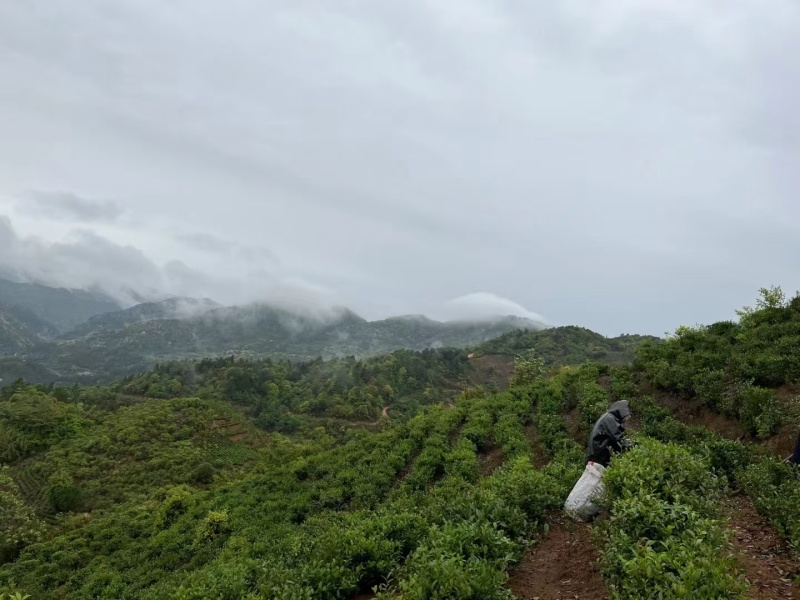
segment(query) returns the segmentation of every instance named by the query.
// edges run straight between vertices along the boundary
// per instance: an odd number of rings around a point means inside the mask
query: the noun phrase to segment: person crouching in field
[[[625,435],[625,427],[631,416],[631,412],[628,401],[622,400],[612,404],[608,411],[603,414],[596,422],[589,437],[588,450],[588,461],[601,464],[604,468],[609,465],[612,452],[619,453],[623,452],[631,447],[631,442]]]

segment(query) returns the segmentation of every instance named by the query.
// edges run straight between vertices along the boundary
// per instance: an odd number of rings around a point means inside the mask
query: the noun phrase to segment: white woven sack
[[[605,468],[597,463],[589,462],[580,478],[571,492],[564,505],[565,510],[572,518],[582,521],[588,521],[598,514],[601,509],[594,501],[605,489],[602,480]]]

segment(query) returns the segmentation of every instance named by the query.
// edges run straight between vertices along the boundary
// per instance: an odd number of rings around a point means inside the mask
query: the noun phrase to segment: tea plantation
[[[634,449],[614,459],[605,476],[604,515],[592,524],[593,546],[608,598],[744,598],[753,581],[733,544],[724,504],[733,496],[751,503],[786,543],[795,565],[800,547],[800,473],[773,452],[783,438],[794,440],[800,420],[794,392],[800,372],[800,297],[787,301],[779,290],[763,290],[758,306],[741,312],[739,321],[679,330],[664,342],[645,342],[632,364],[592,364],[547,368],[531,353],[519,357],[509,390],[501,393],[453,385],[467,367],[455,354],[406,353],[362,361],[319,363],[302,367],[262,361],[219,360],[169,365],[105,388],[41,388],[18,382],[0,393],[0,592],[38,599],[330,599],[375,598],[495,600],[515,597],[508,580],[547,534],[585,464],[585,441],[592,425],[613,400],[628,399],[634,412]],[[739,440],[681,420],[683,403],[734,422],[747,434]],[[798,571],[775,578],[793,594]]]

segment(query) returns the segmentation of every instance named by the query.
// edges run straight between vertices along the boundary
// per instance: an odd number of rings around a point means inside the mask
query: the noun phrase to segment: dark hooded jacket
[[[589,437],[588,452],[588,460],[606,466],[610,463],[611,451],[618,452],[623,451],[625,436],[624,419],[631,414],[628,401],[622,400],[614,403],[597,421]]]

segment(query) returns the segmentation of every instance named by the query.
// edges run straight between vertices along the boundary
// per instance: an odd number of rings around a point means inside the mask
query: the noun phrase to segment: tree
[[[50,486],[48,492],[48,497],[53,508],[58,512],[68,512],[76,510],[81,503],[82,497],[81,489],[77,486],[70,475],[64,471],[59,470],[50,479]]]
[[[748,306],[736,311],[742,323],[746,324],[753,314],[759,311],[770,309],[776,309],[783,308],[787,306],[786,296],[780,286],[773,286],[769,288],[760,288],[759,293],[760,297],[757,299],[755,308]]]
[[[546,375],[546,371],[543,359],[537,356],[533,350],[529,350],[524,353],[515,357],[514,372],[510,382],[510,386],[519,386],[528,385],[542,379]]]
[[[22,500],[18,487],[10,475],[8,467],[0,467],[0,524],[0,563],[13,558],[22,546],[40,539],[43,531],[43,525],[37,518],[33,509]]]

